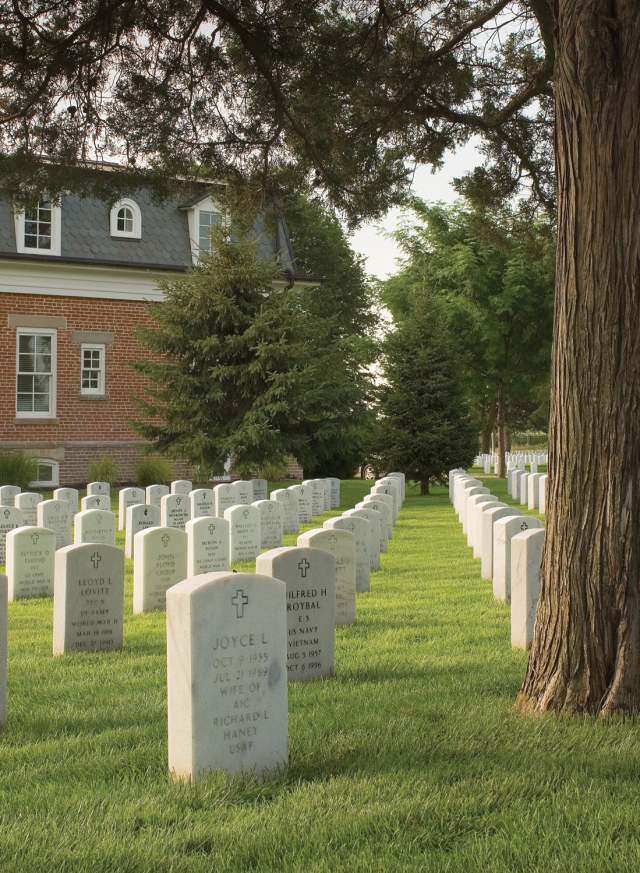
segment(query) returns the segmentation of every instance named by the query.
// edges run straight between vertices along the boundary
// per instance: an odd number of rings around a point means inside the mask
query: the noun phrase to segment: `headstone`
[[[364,500],[356,505],[357,509],[365,509],[369,508],[373,509],[379,513],[381,517],[381,537],[380,548],[381,552],[386,553],[388,549],[388,542],[392,536],[393,531],[392,518],[392,510],[388,503],[378,498],[385,495],[378,495],[378,497],[367,495]]]
[[[460,520],[461,522],[463,532],[468,535],[469,534],[468,525],[468,511],[470,498],[479,495],[489,495],[489,489],[483,486],[476,486],[465,490],[465,499],[461,506]]]
[[[111,502],[110,497],[98,494],[94,494],[92,495],[87,495],[81,499],[81,511],[92,510],[100,510],[111,511]]]
[[[266,479],[260,478],[255,478],[250,480],[252,488],[253,499],[252,502],[256,502],[260,500],[264,500],[268,499],[268,483]]]
[[[187,578],[187,535],[184,531],[174,527],[154,527],[138,532],[134,537],[133,543],[134,565],[133,596],[133,612],[136,614],[165,609],[165,598],[168,588]]]
[[[467,543],[473,550],[475,543],[474,544],[475,522],[475,509],[479,504],[488,503],[495,503],[495,498],[489,494],[477,494],[467,498],[466,515],[466,525]]]
[[[474,543],[473,548],[473,557],[481,560],[482,553],[481,548],[482,524],[483,514],[493,508],[509,508],[512,514],[514,510],[505,504],[498,501],[493,497],[492,500],[485,503],[481,503],[475,507],[475,516],[473,520],[474,529],[473,536]]]
[[[21,488],[18,486],[8,485],[0,486],[0,506],[7,506],[14,507],[14,501],[16,496],[21,492]]]
[[[514,514],[497,520],[494,524],[493,559],[493,594],[495,598],[506,603],[510,603],[511,575],[511,541],[514,536],[530,529],[537,529],[541,527],[540,521],[534,517]]]
[[[87,496],[100,495],[110,498],[110,483],[102,481],[95,481],[87,484],[86,491]]]
[[[330,511],[331,507],[331,486],[329,481],[327,478],[323,478],[319,481],[321,481],[323,485],[324,495],[324,512]]]
[[[5,547],[7,534],[11,531],[21,527],[25,524],[23,511],[14,507],[1,506],[0,509],[0,566],[5,566],[6,554]]]
[[[331,509],[336,509],[340,507],[341,499],[341,482],[339,478],[331,477],[327,480],[330,484],[331,504]]]
[[[518,482],[518,486],[519,490],[518,497],[519,503],[522,505],[527,505],[528,501],[528,483],[529,473],[523,472],[520,476]]]
[[[188,495],[193,489],[193,485],[192,481],[188,480],[175,480],[171,482],[170,489],[170,494],[181,495]]]
[[[271,492],[270,499],[275,501],[282,507],[283,521],[283,534],[290,534],[297,533],[299,529],[298,512],[298,500],[295,494],[288,489],[277,489]]]
[[[125,557],[129,559],[134,559],[133,548],[135,535],[139,532],[146,529],[160,526],[160,511],[158,507],[149,505],[142,503],[127,507],[125,530]]]
[[[185,578],[212,572],[226,571],[230,570],[229,557],[229,525],[226,519],[214,517],[198,517],[187,522],[185,529],[187,536],[187,572]]]
[[[287,637],[285,584],[278,580],[253,574],[221,572],[192,577],[174,586],[167,594],[167,655],[169,768],[174,779],[195,782],[209,771],[220,770],[229,772],[248,771],[257,774],[285,766],[287,762]]]
[[[253,501],[253,488],[251,482],[246,480],[237,480],[231,484],[232,493],[234,496],[234,505],[250,505]]]
[[[304,480],[302,484],[303,488],[311,488],[312,517],[316,517],[322,515],[324,512],[324,486],[321,480],[317,479],[311,480]]]
[[[406,496],[406,475],[401,472],[389,472],[385,478],[394,477],[400,480],[401,486],[401,499],[404,503]]]
[[[383,494],[388,495],[392,497],[394,506],[393,511],[394,526],[399,514],[399,505],[396,490],[389,484],[384,484],[382,485],[375,485],[371,488],[370,493],[373,496]]]
[[[155,506],[160,510],[162,497],[170,494],[170,488],[163,484],[153,484],[146,487],[145,494],[145,498],[144,502],[150,505]]]
[[[540,514],[546,514],[546,504],[547,482],[548,477],[547,474],[541,474],[538,486],[538,490],[539,510]]]
[[[79,497],[79,493],[77,489],[68,487],[61,487],[53,490],[53,498],[59,500],[64,500],[69,504],[71,516],[72,516],[78,511],[80,498]]]
[[[313,517],[313,490],[311,486],[301,484],[296,486],[290,486],[290,489],[297,495],[298,501],[298,510],[299,520],[301,524],[306,524],[311,522]]]
[[[372,509],[354,509],[343,512],[343,516],[350,517],[356,517],[365,519],[369,525],[368,537],[369,545],[370,569],[374,571],[380,569],[381,531],[381,525],[382,519],[380,514],[376,511]]]
[[[37,526],[43,528],[53,531],[56,537],[56,548],[58,549],[71,544],[72,540],[72,516],[69,505],[65,500],[49,500],[41,501],[37,506]]]
[[[172,493],[161,498],[160,521],[162,527],[171,527],[184,529],[186,523],[190,518],[189,496],[183,493]]]
[[[306,531],[298,537],[297,542],[298,547],[310,548],[328,551],[334,556],[336,564],[336,625],[351,624],[355,621],[356,609],[356,572],[355,539],[353,534],[346,530],[322,528]]]
[[[493,545],[494,525],[497,520],[513,515],[513,508],[502,505],[497,505],[490,508],[483,510],[481,517],[480,544],[481,578],[487,580],[491,580],[493,576]]]
[[[214,515],[214,495],[212,489],[195,489],[189,493],[190,509],[190,517],[193,519],[204,516],[210,516]]]
[[[122,551],[114,546],[94,543],[67,546],[56,552],[55,563],[53,626],[53,654],[58,655],[74,652],[109,651],[122,648],[123,635],[124,587],[124,557]]]
[[[283,515],[281,507],[276,501],[265,500],[253,501],[252,506],[258,510],[260,515],[260,537],[261,549],[271,549],[279,547],[282,543],[283,529]]]
[[[369,535],[370,527],[368,521],[363,518],[341,516],[328,519],[324,522],[323,527],[333,530],[346,530],[352,533],[354,537],[356,569],[356,591],[360,593],[370,591],[369,577],[370,571],[370,556]]]
[[[118,530],[125,530],[127,511],[129,507],[134,505],[145,504],[146,500],[146,493],[144,489],[133,487],[129,487],[120,490],[118,494]]]
[[[5,725],[7,717],[7,689],[8,647],[7,643],[8,639],[8,625],[7,590],[8,588],[6,576],[0,574],[0,725]]]
[[[37,526],[37,504],[43,500],[42,494],[31,492],[21,492],[14,497],[14,507],[20,510],[22,514],[22,523],[26,525]]]
[[[276,548],[258,556],[256,563],[256,573],[282,580],[286,586],[287,632],[287,669],[289,681],[305,681],[333,674],[336,607],[336,561],[331,553],[316,548],[293,548]]]
[[[529,649],[532,643],[536,612],[540,589],[540,573],[544,542],[545,529],[533,529],[515,535],[511,542],[511,644],[513,648]]]
[[[76,514],[74,518],[74,540],[75,544],[91,543],[109,545],[115,545],[115,515],[111,511],[98,509],[89,509]]]
[[[378,493],[376,494],[369,494],[365,495],[363,502],[367,503],[372,502],[380,504],[381,503],[387,506],[389,521],[389,540],[392,537],[394,524],[394,502],[392,494]]]
[[[54,560],[56,548],[56,536],[52,531],[39,527],[23,526],[8,532],[6,540],[6,566],[9,589],[9,601],[37,597],[49,597],[53,596],[54,572]]]
[[[542,474],[536,472],[529,475],[528,480],[528,501],[527,505],[529,510],[535,510],[539,504],[539,484]]]
[[[390,484],[395,491],[395,495],[397,500],[397,504],[399,509],[401,508],[403,502],[402,489],[402,482],[397,477],[387,476],[377,480],[376,485],[386,485]]]
[[[236,504],[234,493],[231,483],[222,483],[214,487],[214,499],[215,515],[220,518],[224,517],[224,511],[232,506]]]
[[[229,522],[229,538],[230,548],[229,557],[231,563],[253,561],[261,551],[260,512],[254,506],[246,505],[236,505],[225,510],[224,517]]]

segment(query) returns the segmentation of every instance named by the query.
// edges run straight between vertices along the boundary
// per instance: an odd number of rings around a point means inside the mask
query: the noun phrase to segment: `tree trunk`
[[[420,491],[421,495],[427,495],[430,493],[429,488],[429,481],[421,481],[420,484]]]
[[[556,0],[556,153],[558,188],[558,229],[557,284],[551,402],[548,510],[540,599],[527,675],[518,700],[524,710],[593,713],[640,711],[640,89],[640,5],[637,0]]]
[[[505,464],[506,442],[505,410],[503,388],[499,385],[496,404],[497,412],[498,442],[498,463],[497,474],[499,478],[505,478],[506,474]]]
[[[494,402],[487,411],[484,425],[481,436],[481,454],[489,454],[491,450],[491,436],[496,420],[496,405]]]

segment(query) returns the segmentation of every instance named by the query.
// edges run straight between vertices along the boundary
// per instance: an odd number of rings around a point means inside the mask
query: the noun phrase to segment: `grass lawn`
[[[290,687],[290,766],[283,778],[266,782],[215,774],[196,788],[170,784],[167,771],[164,614],[131,616],[131,576],[127,580],[125,649],[115,654],[51,657],[52,601],[21,602],[10,606],[9,722],[0,736],[0,870],[54,873],[69,871],[244,873],[248,871],[315,873],[414,871],[545,871],[633,871],[640,867],[640,733],[636,721],[544,718],[529,721],[512,711],[527,655],[510,649],[508,609],[492,600],[490,583],[479,581],[479,562],[473,560],[443,488],[428,496],[409,495],[370,594],[359,595],[357,624],[338,629],[335,679]],[[368,488],[365,482],[343,484],[344,506],[353,505]]]

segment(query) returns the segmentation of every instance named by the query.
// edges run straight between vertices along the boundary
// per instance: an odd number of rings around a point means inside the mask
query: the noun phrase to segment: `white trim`
[[[105,396],[106,348],[105,343],[82,343],[80,347],[80,393],[84,396]],[[84,359],[84,355],[85,351],[98,351],[100,355],[98,371],[98,386],[95,388],[83,387]]]
[[[56,412],[57,362],[57,330],[40,328],[16,328],[16,349],[15,372],[16,376],[15,389],[15,410],[16,418],[23,419],[46,419],[55,418]],[[19,337],[26,336],[44,335],[52,337],[51,348],[51,358],[50,409],[45,412],[26,412],[18,409],[18,385],[19,363]]]
[[[59,462],[49,458],[37,458],[37,465],[46,464],[52,466],[52,476],[51,480],[45,480],[37,479],[29,483],[29,487],[52,488],[50,487],[57,488],[59,485]]]
[[[110,210],[110,235],[113,237],[135,239],[141,239],[141,212],[137,203],[130,198],[123,198],[115,203]],[[127,208],[131,210],[133,222],[133,228],[131,231],[119,230],[117,225],[118,219],[118,212],[123,208]]]
[[[55,257],[61,255],[61,205],[51,202],[51,247],[47,249],[34,248],[25,246],[25,209],[14,211],[14,217],[16,240],[16,249],[17,253],[26,254],[33,254],[34,256]]]
[[[191,206],[188,211],[188,217],[189,233],[192,257],[193,264],[197,264],[199,260],[201,253],[199,242],[199,227],[200,223],[199,216],[201,211],[208,212],[215,212],[221,215],[223,225],[228,227],[230,220],[229,214],[209,195]]]

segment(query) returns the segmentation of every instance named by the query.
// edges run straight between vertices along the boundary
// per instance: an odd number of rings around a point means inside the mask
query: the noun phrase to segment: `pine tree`
[[[304,414],[299,388],[305,370],[300,310],[295,291],[284,286],[277,263],[258,258],[253,241],[233,241],[220,229],[214,236],[213,254],[203,257],[198,266],[183,278],[163,284],[164,302],[150,306],[153,325],[140,331],[140,339],[152,353],[151,359],[138,363],[136,368],[148,378],[149,389],[140,403],[142,416],[133,426],[158,450],[220,472],[226,459],[231,456],[237,464],[261,465],[279,460],[300,448],[300,438],[294,432]]]
[[[420,482],[422,494],[429,493],[429,483],[442,480],[449,469],[459,466],[465,467],[470,465],[477,450],[477,435],[464,394],[454,355],[436,308],[432,305],[416,309],[415,318],[399,323],[384,343],[384,366],[385,384],[381,392],[380,458],[386,468],[403,470],[408,478]]]

